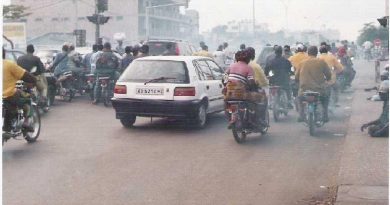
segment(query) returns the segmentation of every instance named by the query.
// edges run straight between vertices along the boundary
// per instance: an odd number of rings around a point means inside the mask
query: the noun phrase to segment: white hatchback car
[[[112,104],[116,112],[116,118],[120,120],[123,126],[130,127],[135,123],[136,116],[151,117],[169,117],[189,120],[194,123],[199,127],[205,127],[208,114],[224,111],[224,97],[222,93],[223,86],[222,81],[224,72],[212,59],[198,56],[155,56],[153,57],[147,57],[134,60],[124,72],[116,83],[112,100]]]

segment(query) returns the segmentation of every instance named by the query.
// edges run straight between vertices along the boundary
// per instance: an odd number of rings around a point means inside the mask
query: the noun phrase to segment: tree
[[[388,28],[381,27],[379,26],[375,26],[373,22],[369,22],[371,23],[366,23],[360,31],[360,34],[357,40],[357,43],[360,45],[367,41],[371,41],[371,42],[378,38],[379,39],[383,42],[388,42],[389,40],[389,32]]]
[[[26,13],[26,10],[29,8],[22,5],[11,5],[7,6],[4,6],[3,9],[3,15],[4,19],[15,20],[17,20],[27,16],[31,14],[32,13]]]

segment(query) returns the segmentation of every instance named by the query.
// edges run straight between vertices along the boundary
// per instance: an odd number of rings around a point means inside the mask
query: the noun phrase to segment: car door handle
[[[209,85],[206,85],[206,89],[209,90],[210,86],[209,88]]]

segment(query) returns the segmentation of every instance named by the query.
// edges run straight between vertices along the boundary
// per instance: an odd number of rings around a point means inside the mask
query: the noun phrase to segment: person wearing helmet
[[[309,58],[308,57],[307,53],[304,51],[304,47],[305,48],[303,44],[298,44],[297,46],[297,50],[296,54],[295,54],[288,59],[291,63],[294,68],[295,72],[296,73],[297,73],[301,66],[301,63]]]
[[[317,58],[324,60],[328,65],[331,70],[332,74],[331,80],[327,81],[327,83],[329,87],[329,89],[332,94],[333,103],[337,106],[339,94],[339,86],[337,82],[337,74],[339,74],[343,71],[343,67],[342,65],[337,59],[334,55],[328,52],[328,47],[326,44],[321,46],[319,50],[320,54]]]
[[[292,65],[292,66],[294,69],[295,76],[297,74],[301,66],[302,62],[308,59],[308,55],[307,54],[304,50],[304,45],[302,44],[298,44],[297,47],[296,53],[288,59]],[[294,86],[292,90],[294,98],[295,97],[298,95],[298,86]]]
[[[382,112],[379,118],[376,120],[366,123],[361,126],[361,130],[362,132],[366,129],[368,128],[368,133],[373,137],[389,137],[389,79],[382,81],[380,86],[379,89],[379,93],[380,99],[385,102],[383,102]]]
[[[291,70],[292,65],[291,65],[290,61],[289,61],[282,56],[283,50],[284,49],[280,46],[276,46],[274,49],[275,55],[275,57],[268,62],[266,63],[265,72],[266,76],[269,76],[269,74],[272,70],[273,75],[270,79],[270,84],[279,86],[283,89],[285,90],[289,102],[288,104],[288,108],[291,109],[293,108],[292,101],[292,96],[290,82],[290,76],[294,74]]]

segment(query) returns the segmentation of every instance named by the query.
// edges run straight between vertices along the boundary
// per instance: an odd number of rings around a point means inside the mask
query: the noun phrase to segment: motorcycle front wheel
[[[24,137],[28,143],[32,143],[36,141],[39,136],[40,132],[41,125],[40,116],[37,106],[31,106],[31,115],[28,120],[30,125],[34,128],[34,131],[32,132],[25,132],[23,133]]]
[[[309,130],[310,136],[314,136],[315,132],[315,119],[314,114],[315,113],[312,112],[308,113],[309,117],[308,115],[308,120]]]

